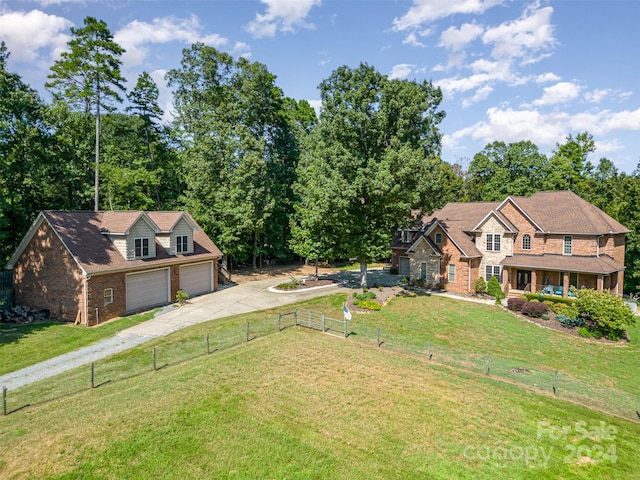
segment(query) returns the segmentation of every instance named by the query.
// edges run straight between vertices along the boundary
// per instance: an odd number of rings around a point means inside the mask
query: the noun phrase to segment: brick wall
[[[84,297],[82,272],[71,256],[45,220],[38,229],[14,266],[13,271],[16,304],[28,305],[33,308],[41,309],[45,308],[50,310],[51,315],[57,318],[74,321],[78,313],[81,312],[81,322],[85,321],[83,314]]]
[[[96,307],[98,310],[98,321],[101,323],[113,318],[124,315],[126,311],[126,284],[124,272],[101,275],[93,275],[88,281],[87,297],[88,313],[88,325],[96,325]],[[104,291],[109,288],[113,288],[113,302],[105,305]]]

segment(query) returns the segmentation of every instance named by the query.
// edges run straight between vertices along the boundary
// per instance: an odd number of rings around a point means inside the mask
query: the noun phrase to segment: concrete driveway
[[[348,290],[342,286],[331,286],[292,292],[273,292],[268,289],[288,279],[287,275],[259,281],[252,281],[240,284],[227,286],[216,292],[191,299],[187,304],[162,314],[148,321],[119,332],[113,337],[105,339],[94,344],[6,375],[0,376],[0,385],[12,390],[64,372],[71,369],[97,361],[141,344],[155,338],[168,335],[180,329],[208,321],[239,314],[278,307],[304,300]],[[390,275],[380,270],[371,270],[369,274],[369,285],[396,285],[401,278],[397,275]],[[327,276],[350,288],[357,288],[359,284],[359,272],[340,272]]]

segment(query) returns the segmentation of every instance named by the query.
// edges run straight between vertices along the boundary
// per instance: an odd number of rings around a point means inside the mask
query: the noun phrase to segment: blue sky
[[[355,67],[363,61],[393,78],[432,80],[445,93],[441,106],[448,115],[441,125],[444,160],[467,167],[474,154],[493,141],[533,141],[546,155],[569,134],[587,131],[595,137],[597,149],[591,160],[595,163],[602,157],[610,158],[621,171],[632,172],[640,161],[640,21],[640,0],[511,1],[507,0],[202,0],[198,1],[158,0],[56,0],[12,1],[0,0],[0,39],[5,41],[11,53],[9,68],[49,99],[43,88],[49,69],[68,41],[71,26],[81,27],[87,15],[106,21],[116,40],[126,49],[123,68],[130,89],[140,72],[147,70],[161,86],[163,108],[170,114],[171,96],[163,81],[165,71],[179,66],[182,49],[199,40],[231,54],[266,64],[287,97],[307,100],[319,108],[318,84],[340,65]]]

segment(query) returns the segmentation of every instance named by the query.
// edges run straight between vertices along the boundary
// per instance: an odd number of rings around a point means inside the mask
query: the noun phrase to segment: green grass
[[[380,349],[296,327],[139,377],[111,384],[0,418],[0,476],[4,479],[30,478],[49,479],[208,478],[225,479],[285,478],[290,479],[433,479],[472,478],[476,479],[637,478],[640,466],[640,425],[558,400],[531,393],[485,376],[463,372],[428,363],[424,358]],[[582,437],[579,428],[595,429],[604,426],[615,438]],[[600,450],[614,452],[616,457],[599,458]],[[567,435],[557,435],[565,427]]]
[[[42,322],[22,325],[0,324],[0,376],[91,344],[111,336],[120,331],[150,319],[155,315],[156,310],[147,313],[115,319],[94,327],[74,326],[70,324],[62,324],[54,322]]]

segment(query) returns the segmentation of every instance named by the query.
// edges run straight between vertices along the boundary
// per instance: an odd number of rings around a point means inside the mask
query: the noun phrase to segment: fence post
[[[208,333],[206,336],[206,344],[207,354],[210,354],[210,338]]]
[[[278,331],[281,331],[281,320],[282,314],[278,314]]]
[[[247,322],[246,329],[246,341],[249,342],[250,328],[249,322]]]
[[[381,335],[381,329],[382,328],[378,327],[377,332],[377,346],[380,347],[381,343],[380,339]]]
[[[155,371],[157,370],[156,357],[156,347],[153,347],[153,351],[152,349],[153,355],[153,370]]]
[[[91,365],[91,388],[95,388],[95,362],[92,362]]]
[[[296,327],[298,325],[297,310],[298,309],[294,310],[294,319]]]
[[[7,394],[7,390],[6,386],[3,386],[2,391],[2,400],[3,416],[6,416],[7,414],[7,405],[6,400]]]
[[[431,346],[431,342],[432,341],[428,340],[428,358],[430,361],[432,357]]]
[[[488,353],[486,361],[486,374],[489,375],[490,373],[490,356]]]
[[[347,338],[347,321],[345,318],[344,323],[344,338]]]
[[[556,369],[555,373],[553,389],[554,395],[557,395],[557,390],[558,376],[558,372]]]
[[[322,328],[323,334],[326,330],[325,329],[325,316],[326,315],[322,314]]]

